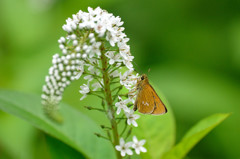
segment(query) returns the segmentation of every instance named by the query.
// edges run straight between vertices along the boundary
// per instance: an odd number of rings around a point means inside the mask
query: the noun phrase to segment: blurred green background
[[[228,159],[239,158],[240,154],[239,148],[240,138],[240,106],[239,102],[240,96],[240,0],[214,0],[210,1],[204,0],[158,0],[150,0],[146,1],[140,0],[123,1],[105,0],[0,0],[0,88],[40,94],[44,81],[44,76],[48,73],[48,69],[51,65],[52,54],[59,52],[57,40],[61,36],[65,34],[61,27],[65,23],[65,19],[78,12],[79,9],[86,11],[88,6],[95,7],[99,6],[121,17],[124,22],[125,31],[130,39],[131,52],[135,57],[134,64],[139,73],[147,73],[150,67],[151,71],[147,74],[151,80],[165,95],[173,109],[175,115],[177,128],[177,143],[190,127],[200,119],[213,113],[232,112],[231,117],[215,129],[190,152],[186,158],[201,159],[211,159],[215,158]],[[43,158],[50,158],[47,146],[46,136],[41,132],[22,120],[0,111],[0,158],[20,159]],[[78,92],[80,85],[76,82],[66,90],[64,101],[74,106],[81,111],[89,113],[78,105],[80,96]],[[93,119],[98,117],[90,114]],[[82,101],[86,104],[89,99]]]

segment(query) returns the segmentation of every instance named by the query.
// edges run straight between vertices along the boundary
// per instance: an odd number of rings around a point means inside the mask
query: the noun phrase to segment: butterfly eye
[[[141,80],[144,80],[144,76],[141,76]]]

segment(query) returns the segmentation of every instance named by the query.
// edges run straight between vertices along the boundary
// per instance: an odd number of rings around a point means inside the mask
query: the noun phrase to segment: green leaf
[[[202,120],[190,129],[183,138],[175,147],[165,154],[164,153],[163,159],[179,159],[184,158],[189,151],[204,137],[214,128],[226,119],[230,114],[214,114],[216,115],[212,115]]]
[[[85,159],[85,157],[80,153],[74,149],[70,147],[62,142],[48,135],[45,135],[47,144],[48,145],[51,156],[51,159],[76,159],[74,158],[81,159]]]
[[[65,122],[61,125],[56,123],[47,118],[44,114],[42,110],[42,106],[40,102],[41,101],[40,96],[21,93],[3,90],[0,90],[0,109],[6,112],[17,116],[24,119],[36,127],[53,136],[74,148],[83,154],[85,157],[90,158],[98,159],[107,158],[115,158],[113,149],[108,141],[101,139],[97,138],[93,133],[102,133],[102,132],[98,125],[89,118],[80,112],[65,104],[61,104],[60,112],[63,116]]]
[[[2,156],[1,152],[5,151],[11,158],[26,159],[30,159],[34,158],[33,155],[33,141],[36,135],[36,129],[29,124],[25,121],[21,120],[18,118],[14,116],[4,113],[0,111],[0,148],[1,146],[0,159]]]
[[[165,98],[160,91],[155,88],[157,87],[154,87],[155,91],[157,92],[159,96],[166,106],[168,110],[167,114],[157,116],[155,115],[148,115],[140,114],[141,116],[137,121],[139,126],[138,127],[133,129],[133,134],[136,135],[139,140],[144,139],[146,139],[146,144],[143,146],[147,148],[147,153],[141,153],[141,157],[144,159],[146,158],[153,159],[159,159],[164,153],[168,151],[173,147],[175,140],[175,122],[173,114],[173,112],[170,107],[170,106]]]

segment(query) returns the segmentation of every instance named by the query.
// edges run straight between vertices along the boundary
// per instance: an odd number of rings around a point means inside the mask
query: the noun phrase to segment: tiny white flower
[[[123,75],[120,73],[120,84],[125,86],[127,89],[132,90],[134,86],[135,88],[137,81],[137,80],[139,77],[139,75],[138,74],[134,75],[132,73],[133,70],[129,69],[131,70],[127,70]]]
[[[73,46],[74,46],[78,45],[78,41],[76,40],[73,41]]]
[[[114,78],[115,77],[119,76],[119,74],[118,70],[116,70],[109,75]],[[110,71],[111,71],[111,70],[110,69]]]
[[[94,28],[96,32],[97,34],[98,32],[99,37],[101,37],[105,34],[106,28],[101,22],[98,22],[95,26],[95,28]]]
[[[99,57],[101,54],[101,53],[100,49],[99,49],[102,43],[100,42],[95,42],[97,43],[93,43],[92,46],[92,54],[90,54],[90,58],[94,56],[96,53]]]
[[[147,152],[147,149],[142,146],[145,144],[146,140],[140,140],[139,142],[136,136],[133,136],[133,142],[132,147],[134,148],[136,153],[139,154],[141,153],[139,152]]]
[[[125,112],[126,117],[128,118],[127,121],[128,125],[132,125],[131,124],[136,127],[139,125],[137,124],[136,120],[140,118],[140,115],[136,114],[134,114],[134,110],[131,109],[129,113],[127,112]]]
[[[95,38],[91,38],[90,41],[90,43],[93,43],[97,40]]]
[[[92,84],[93,90],[94,91],[99,90],[97,89],[102,88],[101,84],[99,82],[95,82],[97,83]]]
[[[106,51],[106,55],[105,53],[106,57],[108,57],[110,59],[109,62],[110,65],[114,64],[116,62],[120,62],[121,61],[120,58],[121,57],[120,54],[115,54],[117,55],[113,54],[116,52],[114,51],[108,51],[107,53]]]
[[[82,75],[84,71],[84,62],[82,61],[80,61],[79,66],[76,66],[76,70],[80,72],[75,72],[78,73],[73,75],[75,75],[75,79],[79,79]]]
[[[123,62],[129,70],[133,70],[133,63],[132,65],[131,61],[127,60],[123,60]]]
[[[63,37],[61,37],[58,41],[59,44],[64,43],[65,43],[65,38]]]
[[[94,38],[94,33],[90,33],[89,36],[90,39]]]
[[[75,49],[76,52],[79,52],[81,50],[80,46],[77,46]]]
[[[83,45],[83,50],[87,50],[88,46],[89,45],[84,44],[86,45]]]
[[[87,54],[83,54],[82,57],[83,59],[87,58]]]
[[[89,68],[88,69],[91,74],[95,74],[96,75],[100,74],[99,70],[97,69],[93,66],[89,66]]]
[[[63,54],[67,54],[67,49],[63,49],[62,52]]]
[[[92,81],[93,80],[93,76],[91,75],[87,75],[83,78],[86,80],[88,80],[88,82]]]
[[[56,64],[57,62],[57,60],[53,58],[52,60],[52,64]]]
[[[65,24],[66,25],[63,25],[62,29],[68,32],[68,33],[72,31],[72,29],[69,25]]]
[[[123,85],[124,85],[128,78],[128,75],[129,77],[132,73],[132,70],[127,70],[127,72],[126,70],[122,76],[122,74],[120,71],[120,84]]]
[[[118,99],[119,97],[120,102],[118,102],[114,105],[117,107],[117,114],[118,116],[123,108],[124,112],[128,112],[129,114],[130,110],[129,108],[128,108],[126,104],[130,102],[130,100],[129,99],[123,100],[122,99],[119,95]]]
[[[81,90],[79,91],[83,96],[79,99],[82,100],[87,96],[87,95],[90,91],[89,86],[85,84],[84,83],[81,87],[80,85]]]
[[[120,141],[120,145],[116,145],[115,147],[117,151],[120,151],[122,157],[123,155],[123,158],[126,154],[131,155],[133,154],[132,150],[129,148],[132,146],[132,142],[127,142],[126,144],[123,138],[121,138]]]
[[[77,58],[80,58],[81,56],[80,52],[79,54],[78,52],[76,55]]]
[[[78,27],[77,26],[73,21],[70,25],[71,29],[74,30]]]
[[[75,40],[77,38],[76,34],[73,34],[69,37],[73,40]]]
[[[71,55],[67,55],[66,58],[67,60],[71,59]]]
[[[59,47],[62,51],[65,47],[63,44],[60,44]]]
[[[115,46],[116,41],[117,43],[117,39],[111,32],[107,32],[107,34],[106,38],[109,42],[111,46]]]

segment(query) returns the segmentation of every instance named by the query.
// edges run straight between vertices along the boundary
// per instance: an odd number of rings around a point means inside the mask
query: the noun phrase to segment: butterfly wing
[[[136,101],[135,105],[140,113],[147,114],[151,114],[158,115],[163,114],[167,112],[167,110],[165,106],[155,91],[150,84],[146,85],[145,84],[144,88],[139,91]]]
[[[152,89],[155,94],[154,97],[155,108],[153,112],[151,113],[154,115],[159,115],[167,113],[167,110],[164,104],[157,94],[153,88]]]
[[[147,114],[151,114],[154,110],[154,101],[152,100],[152,96],[149,96],[150,94],[149,90],[143,89],[141,89],[138,94],[137,97],[135,104],[135,108],[137,108],[140,113]]]

